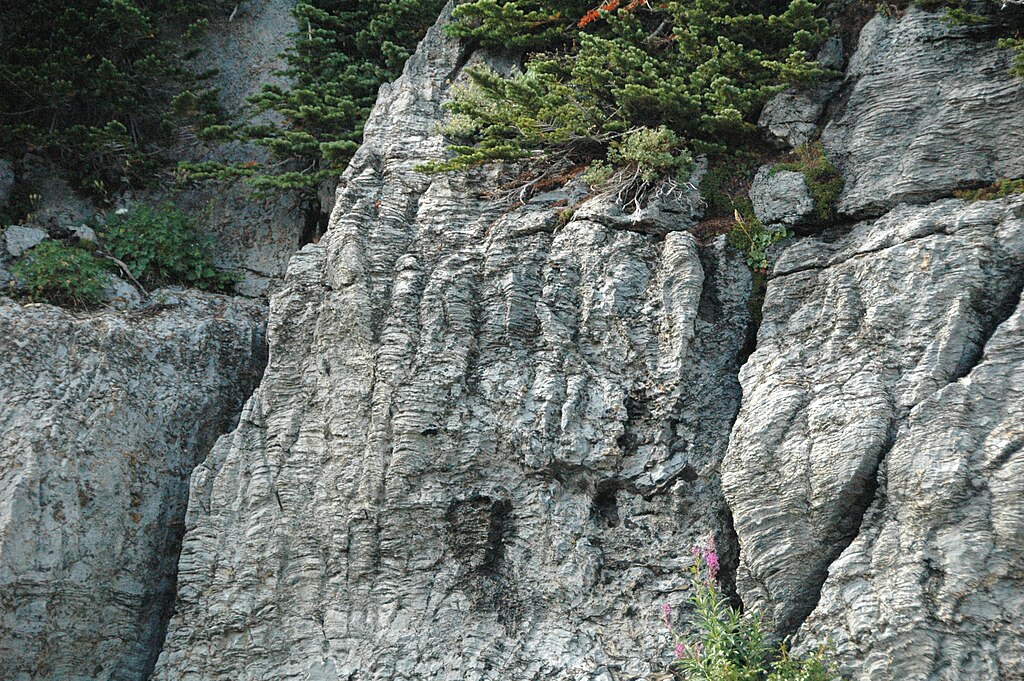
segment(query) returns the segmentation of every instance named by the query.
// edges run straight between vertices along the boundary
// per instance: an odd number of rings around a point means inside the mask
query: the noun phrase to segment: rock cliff
[[[729,524],[716,473],[740,398],[736,377],[747,336],[750,276],[739,256],[718,243],[699,247],[691,233],[693,207],[684,199],[638,216],[621,215],[599,199],[581,207],[565,226],[558,218],[573,190],[551,192],[515,209],[480,193],[492,178],[426,176],[413,166],[441,154],[440,106],[469,54],[435,27],[396,84],[383,90],[360,151],[341,181],[331,227],[321,244],[307,246],[293,258],[285,287],[271,302],[269,369],[236,430],[195,473],[180,566],[178,604],[154,679],[326,679],[615,678],[645,675],[650,661],[636,652],[658,646],[657,612],[662,601],[680,602],[689,545],[710,531],[727,537]]]
[[[798,633],[805,646],[831,638],[845,673],[856,679],[1021,678],[1021,540],[1020,449],[1023,435],[1013,424],[1021,409],[1019,311],[1024,253],[1021,197],[970,204],[951,198],[953,190],[1020,174],[1024,84],[1008,75],[1008,57],[988,38],[915,10],[868,23],[842,82],[821,90],[830,104],[786,94],[814,109],[791,120],[826,118],[822,141],[846,180],[838,224],[787,245],[770,276],[756,348],[745,365],[751,283],[744,266],[719,242],[698,244],[691,235],[697,203],[625,216],[594,198],[564,224],[555,217],[573,187],[509,208],[481,194],[497,185],[492,176],[430,177],[412,171],[415,164],[441,156],[440,105],[465,64],[479,60],[433,29],[397,84],[383,89],[361,149],[342,181],[328,235],[293,259],[286,288],[271,306],[271,364],[236,433],[222,441],[194,477],[176,613],[154,679],[640,679],[663,663],[655,606],[682,599],[690,546],[698,535],[716,533],[744,604],[767,609],[781,633]]]
[[[257,321],[241,307],[204,298],[155,317],[77,317],[30,305],[4,317],[0,428],[9,455],[0,473],[0,661],[15,660],[14,679],[141,679],[161,646],[151,678],[160,681],[507,681],[635,681],[658,677],[669,658],[658,606],[685,601],[691,545],[711,532],[722,551],[724,585],[807,650],[829,640],[845,677],[859,681],[1024,680],[1024,194],[970,203],[953,192],[1024,174],[1024,80],[1009,76],[1010,57],[987,31],[912,8],[867,22],[840,79],[808,92],[789,90],[766,107],[762,127],[792,142],[819,138],[845,181],[835,221],[811,228],[812,194],[800,173],[761,171],[754,207],[770,222],[802,226],[774,259],[763,298],[742,257],[721,238],[697,239],[702,202],[696,192],[663,198],[630,215],[575,181],[520,202],[503,196],[499,171],[427,176],[414,167],[444,156],[442,105],[471,63],[513,68],[508,56],[482,54],[445,36],[446,9],[396,83],[382,88],[362,145],[340,182],[327,235],[293,255],[283,287],[270,299],[267,370],[231,431],[192,472],[173,612],[162,644],[185,477],[226,425],[259,365]],[[842,47],[834,41],[821,59],[842,70]]]
[[[168,309],[126,314],[109,311],[75,314],[47,305],[22,305],[0,298],[0,678],[16,681],[47,679],[67,681],[144,679],[152,669],[173,601],[189,474],[220,434],[228,430],[259,377],[264,359],[263,311],[257,304],[204,294],[168,293]]]

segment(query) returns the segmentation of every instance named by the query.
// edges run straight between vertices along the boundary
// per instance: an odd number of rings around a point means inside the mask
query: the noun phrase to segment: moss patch
[[[954,192],[955,197],[968,201],[983,201],[994,200],[1008,197],[1014,195],[1024,193],[1024,178],[1017,179],[1000,179],[988,186],[973,190],[966,190]]]

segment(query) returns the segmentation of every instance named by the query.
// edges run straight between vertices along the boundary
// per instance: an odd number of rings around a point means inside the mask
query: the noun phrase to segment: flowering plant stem
[[[709,535],[702,546],[692,548],[694,562],[691,568],[691,594],[688,600],[694,611],[692,629],[684,630],[673,626],[671,608],[667,603],[662,607],[663,619],[672,636],[674,660],[669,667],[678,679],[707,681],[828,681],[834,677],[834,669],[826,659],[824,649],[804,658],[791,655],[785,643],[777,649],[767,644],[759,612],[744,613],[730,604],[716,582],[720,565],[713,537]]]

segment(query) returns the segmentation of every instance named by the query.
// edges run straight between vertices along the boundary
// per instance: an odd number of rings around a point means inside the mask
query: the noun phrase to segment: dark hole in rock
[[[598,483],[591,507],[591,517],[595,522],[604,524],[608,527],[617,527],[620,523],[617,498],[617,493],[622,486],[615,480],[606,480]]]

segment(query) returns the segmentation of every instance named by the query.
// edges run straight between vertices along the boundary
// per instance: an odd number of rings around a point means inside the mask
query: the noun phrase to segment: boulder
[[[7,253],[12,257],[20,257],[26,252],[48,238],[47,232],[41,229],[35,227],[15,225],[10,225],[4,231],[4,236]]]
[[[750,195],[756,217],[765,225],[780,224],[791,226],[806,222],[812,218],[815,210],[814,201],[809,191],[804,175],[799,172],[781,170],[776,172],[771,165],[764,165],[758,171],[751,186]]]

